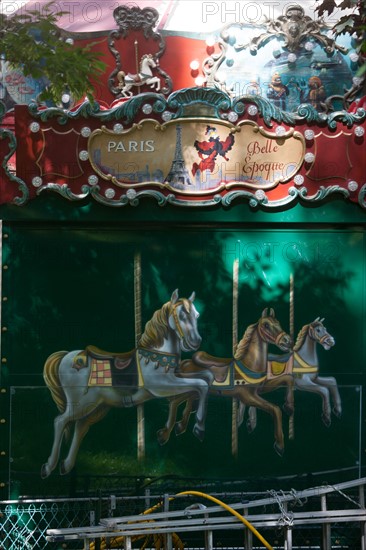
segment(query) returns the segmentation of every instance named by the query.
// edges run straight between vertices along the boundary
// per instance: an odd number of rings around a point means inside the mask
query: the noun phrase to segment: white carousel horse
[[[199,401],[193,433],[202,441],[204,434],[208,389],[208,383],[199,377],[178,378],[174,372],[180,362],[181,351],[187,352],[197,350],[202,342],[197,327],[198,312],[193,304],[195,293],[189,298],[178,298],[178,289],[171,295],[171,300],[162,306],[147,323],[136,349],[122,354],[108,354],[95,348],[68,352],[64,351],[56,352],[47,358],[44,368],[44,379],[61,414],[54,419],[54,440],[50,455],[46,463],[42,465],[41,476],[44,478],[49,476],[58,463],[62,441],[66,429],[74,424],[74,433],[66,459],[61,462],[60,468],[61,474],[66,474],[73,468],[80,445],[90,426],[103,418],[111,407],[125,407],[136,406],[154,398],[170,398],[178,395],[192,392]],[[97,357],[107,362],[113,361],[113,369],[119,369],[118,384],[100,385],[93,383],[93,361]]]
[[[125,97],[131,97],[132,95],[131,88],[135,86],[139,87],[143,85],[148,85],[158,91],[160,90],[161,84],[159,76],[154,76],[151,69],[157,67],[157,63],[151,54],[144,54],[141,59],[138,74],[127,74],[123,71],[117,72],[118,86],[121,94]]]

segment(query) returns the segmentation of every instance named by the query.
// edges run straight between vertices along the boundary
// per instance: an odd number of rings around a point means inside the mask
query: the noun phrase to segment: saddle
[[[143,80],[140,74],[134,74],[128,73],[128,79],[132,80],[135,83],[139,83],[143,81]]]
[[[227,378],[231,367],[233,363],[232,358],[221,358],[213,356],[204,351],[200,351],[195,353],[192,358],[193,363],[197,366],[202,368],[209,369],[212,373],[214,377],[215,382],[222,384]]]
[[[75,357],[72,367],[78,371],[85,368],[90,367],[90,373],[88,386],[106,386],[131,387],[138,388],[139,382],[136,360],[136,354],[134,349],[123,353],[108,352],[94,346],[89,345]]]
[[[294,365],[294,356],[293,352],[288,352],[290,353],[280,355],[270,354],[268,355],[267,366],[267,375],[268,379],[287,374],[292,374]]]
[[[129,350],[131,351],[121,353],[117,352],[108,352],[101,349],[92,345],[88,345],[85,350],[86,354],[95,359],[100,360],[112,360],[115,368],[119,370],[122,370],[129,367],[135,356],[135,349]]]

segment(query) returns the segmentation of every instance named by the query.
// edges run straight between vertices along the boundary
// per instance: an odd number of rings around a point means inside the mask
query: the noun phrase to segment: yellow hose
[[[221,506],[240,520],[245,525],[249,528],[252,532],[264,545],[268,550],[273,550],[273,548],[260,534],[251,523],[235,510],[223,502],[216,498],[210,495],[201,492],[195,491],[185,491],[180,493],[175,496],[189,495],[193,495],[202,497],[212,501],[217,504]]]
[[[174,500],[176,496],[192,495],[202,497],[211,501],[219,505],[229,512],[242,522],[264,545],[269,550],[273,550],[273,548],[255,528],[247,519],[231,507],[220,500],[210,495],[196,491],[186,491],[176,494],[175,496],[168,499],[170,501]],[[163,502],[158,503],[145,511],[140,515],[147,515],[153,512],[157,509],[162,506]],[[173,541],[175,544],[175,548],[183,548],[184,545],[181,546],[181,539],[173,532]],[[105,540],[101,540],[101,550],[107,547]],[[124,537],[118,537],[114,540],[119,544],[123,541]],[[89,549],[94,550],[95,546],[92,542]],[[135,540],[141,536],[136,536],[132,538]]]

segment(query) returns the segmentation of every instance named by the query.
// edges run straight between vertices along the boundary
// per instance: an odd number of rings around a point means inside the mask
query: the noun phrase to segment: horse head
[[[272,343],[278,346],[281,350],[285,351],[289,351],[293,344],[291,336],[284,331],[281,326],[278,320],[275,316],[274,309],[270,308],[268,313],[268,308],[265,308],[262,313],[262,315],[258,322],[258,330],[261,337],[264,341],[268,343]]]
[[[155,68],[157,67],[157,63],[154,58],[152,54],[146,54],[142,56],[140,62],[140,71],[143,72],[145,71],[146,73],[146,67]]]
[[[172,294],[170,304],[169,318],[168,322],[170,327],[176,334],[179,340],[181,349],[186,352],[192,351],[196,351],[200,346],[202,339],[198,331],[197,322],[199,315],[193,303],[195,298],[195,292],[193,292],[189,298],[179,298],[178,288]]]
[[[308,332],[310,337],[317,342],[322,345],[325,350],[328,350],[335,345],[335,339],[327,331],[323,323],[324,319],[317,318],[313,322],[309,324]]]

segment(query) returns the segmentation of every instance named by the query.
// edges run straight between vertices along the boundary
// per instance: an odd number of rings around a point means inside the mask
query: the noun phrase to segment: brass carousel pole
[[[290,275],[290,298],[289,303],[290,301],[289,318],[289,325],[290,335],[293,341],[294,337],[294,277],[292,273]],[[294,429],[294,411],[289,418],[289,438],[290,440],[294,439],[295,434]],[[293,357],[292,360],[293,362]]]
[[[141,337],[142,332],[141,309],[141,254],[136,251],[134,258],[134,293],[135,341],[135,346],[136,348]],[[144,412],[144,404],[137,405],[137,452],[138,460],[143,460],[145,457],[145,435]]]
[[[134,43],[135,47],[135,54],[136,72],[137,78],[140,73],[139,54],[139,44],[137,40],[136,39]],[[139,94],[141,90],[141,85],[140,87],[137,83],[138,91]]]
[[[234,356],[236,349],[238,341],[238,292],[239,270],[239,260],[235,258],[233,265],[233,299],[232,306],[233,304],[232,317],[232,344],[233,356]],[[232,400],[232,454],[236,459],[238,455],[238,401],[235,397]]]

